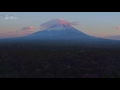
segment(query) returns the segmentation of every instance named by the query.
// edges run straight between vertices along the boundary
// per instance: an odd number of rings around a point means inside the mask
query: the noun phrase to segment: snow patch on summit
[[[47,31],[56,30],[67,30],[74,29],[74,28],[68,25],[61,24],[58,24],[54,25],[46,29]]]
[[[59,26],[57,26],[46,29],[47,31],[54,30],[65,30],[67,28],[63,27],[63,25]]]

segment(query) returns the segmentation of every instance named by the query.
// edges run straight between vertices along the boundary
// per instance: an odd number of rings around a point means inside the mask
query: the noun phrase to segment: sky
[[[53,19],[60,18],[62,18],[70,22],[79,22],[79,24],[72,26],[79,30],[89,35],[100,37],[112,36],[119,35],[120,35],[120,12],[0,12],[0,38],[18,37],[24,36],[35,32],[40,31],[41,26],[40,25],[44,23]]]

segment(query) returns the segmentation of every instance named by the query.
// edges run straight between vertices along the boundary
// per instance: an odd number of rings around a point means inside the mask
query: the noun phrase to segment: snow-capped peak
[[[47,22],[42,25],[46,24],[44,25],[51,25],[47,28],[43,30],[45,30],[49,31],[54,30],[66,30],[75,29],[69,24],[71,23],[67,21],[62,18],[57,18],[59,19],[55,19]]]
[[[46,29],[47,31],[56,30],[66,30],[75,29],[68,24],[64,23],[59,22],[61,23],[59,23],[54,25]]]
[[[39,29],[43,30],[47,29],[52,26],[56,24],[63,25],[63,24],[66,25],[71,25],[69,24],[71,23],[66,20],[62,18],[56,18],[58,19],[54,19],[44,23],[40,25],[42,27]]]

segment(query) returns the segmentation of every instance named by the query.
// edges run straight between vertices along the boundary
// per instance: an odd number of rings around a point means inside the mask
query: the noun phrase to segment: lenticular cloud
[[[67,22],[69,21],[62,19],[64,18],[60,18],[58,19],[54,19],[44,23],[40,25],[40,30],[43,30],[50,27],[51,26],[57,24],[65,24],[74,25],[78,25],[79,22]]]

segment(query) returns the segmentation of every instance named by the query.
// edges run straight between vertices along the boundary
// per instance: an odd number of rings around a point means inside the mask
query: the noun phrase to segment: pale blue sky
[[[0,12],[0,38],[9,37],[23,36],[23,34],[21,30],[24,27],[33,26],[35,28],[34,32],[39,31],[40,27],[40,23],[41,24],[50,20],[58,18],[63,18],[68,21],[73,22],[80,22],[80,24],[74,27],[87,34],[94,36],[102,37],[107,36],[116,35],[120,35],[120,30],[116,29],[119,27],[120,27],[120,12]],[[17,17],[17,19],[6,19],[1,15],[8,15],[6,16],[13,15],[15,17]],[[16,32],[17,31],[19,32]]]

